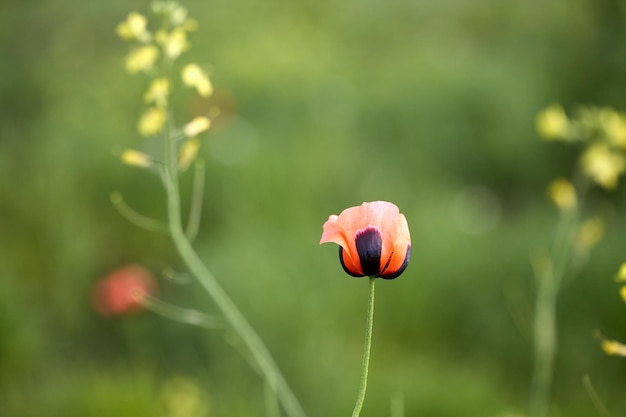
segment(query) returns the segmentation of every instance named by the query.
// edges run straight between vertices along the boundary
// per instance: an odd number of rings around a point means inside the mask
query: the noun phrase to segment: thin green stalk
[[[116,191],[110,195],[110,199],[113,205],[121,215],[133,224],[145,230],[164,234],[168,234],[168,225],[163,222],[147,217],[136,211],[125,202],[120,192]]]
[[[204,182],[205,176],[204,161],[200,160],[195,161],[192,194],[186,233],[190,241],[194,241],[198,233],[200,225],[202,210],[202,202],[204,191]]]
[[[306,415],[262,340],[204,264],[193,248],[182,225],[180,197],[175,152],[175,146],[169,136],[165,139],[168,144],[167,148],[166,163],[162,177],[167,196],[168,214],[168,222],[171,236],[175,246],[183,260],[191,272],[210,295],[231,327],[238,335],[250,351],[265,378],[268,385],[274,389],[277,397],[289,416],[294,417],[305,417]]]
[[[531,386],[531,393],[529,417],[545,417],[547,413],[553,374],[554,362],[557,344],[556,317],[556,301],[558,289],[553,284],[554,277],[551,273],[540,278],[535,308],[534,329],[534,362]]]
[[[550,262],[537,270],[537,291],[534,321],[534,359],[529,408],[529,417],[545,417],[548,413],[554,370],[554,364],[558,343],[556,306],[561,284],[566,273],[569,264],[574,243],[575,234],[578,228],[578,213],[576,209],[562,213],[555,237],[554,248]]]
[[[196,310],[184,308],[170,304],[154,297],[145,295],[140,298],[140,300],[143,306],[149,310],[166,318],[188,324],[211,329],[220,329],[224,327],[224,323],[221,317],[207,314]]]
[[[365,397],[366,392],[371,346],[373,323],[375,289],[375,277],[369,277],[369,291],[365,338],[362,366],[359,389],[355,406],[351,417],[359,417]]]

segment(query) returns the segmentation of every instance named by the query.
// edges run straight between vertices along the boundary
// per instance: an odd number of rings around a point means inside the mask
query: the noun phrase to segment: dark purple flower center
[[[382,250],[382,234],[378,228],[373,227],[369,227],[358,232],[355,239],[356,246],[360,261],[363,274],[367,276],[377,276],[380,271],[380,261]]]

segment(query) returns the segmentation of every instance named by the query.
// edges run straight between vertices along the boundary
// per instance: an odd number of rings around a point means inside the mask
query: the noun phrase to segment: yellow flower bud
[[[206,73],[202,70],[198,64],[192,63],[186,65],[182,70],[182,79],[184,84],[197,90],[198,94],[204,97],[207,97],[211,95],[213,91],[213,87]]]
[[[126,68],[129,73],[133,74],[144,71],[148,71],[152,69],[157,58],[158,58],[159,52],[157,47],[153,45],[146,45],[133,49],[126,58]]]
[[[626,262],[624,262],[620,267],[620,268],[616,276],[616,281],[621,282],[626,282]]]
[[[576,192],[574,187],[571,182],[564,178],[558,178],[550,183],[548,190],[548,194],[550,198],[557,207],[562,210],[569,210],[575,208],[577,204]]]
[[[561,106],[557,104],[553,104],[538,114],[536,121],[536,127],[539,134],[546,140],[563,140],[568,132],[569,126],[569,121],[565,112]]]
[[[146,168],[150,167],[153,163],[152,159],[146,154],[142,152],[135,150],[131,149],[127,149],[122,152],[121,157],[122,162],[127,165],[132,166]]]
[[[157,41],[162,44],[164,51],[165,55],[171,59],[175,59],[179,57],[184,51],[188,50],[190,46],[187,37],[187,32],[183,29],[178,28],[173,30],[172,32],[168,34],[162,31],[159,32],[157,36]]]
[[[166,112],[162,108],[156,107],[151,107],[144,112],[140,118],[137,126],[139,133],[143,136],[150,136],[155,135],[161,132],[167,116]]]
[[[597,244],[604,236],[605,224],[604,220],[598,216],[584,221],[578,231],[576,242],[576,247],[580,250],[587,252]]]
[[[209,129],[211,121],[206,117],[195,117],[191,122],[187,123],[184,127],[184,134],[189,137],[196,136],[201,133]]]
[[[609,148],[606,144],[601,143],[597,143],[590,146],[581,157],[581,164],[583,172],[604,188],[609,190],[613,189],[617,186],[619,177],[626,169],[626,160],[623,155]]]
[[[609,141],[613,144],[623,149],[626,149],[626,117],[613,109],[608,107],[600,109],[599,118],[599,123],[606,134]]]
[[[610,340],[602,340],[602,348],[607,355],[611,355],[626,356],[626,345],[623,344],[616,341]]]
[[[180,152],[179,157],[178,163],[180,171],[185,171],[196,158],[200,147],[200,141],[196,138],[191,138],[185,142]]]
[[[137,12],[132,12],[128,15],[126,20],[118,24],[116,28],[116,32],[121,39],[128,40],[137,40],[145,42],[150,40],[150,34],[147,30],[147,21],[146,17]]]
[[[179,5],[178,5],[171,11],[170,16],[170,20],[171,24],[175,26],[182,25],[185,21],[187,18],[187,9]]]
[[[169,81],[165,78],[159,78],[152,81],[149,87],[144,96],[144,100],[148,105],[153,103],[160,107],[166,107],[170,90],[170,86]]]

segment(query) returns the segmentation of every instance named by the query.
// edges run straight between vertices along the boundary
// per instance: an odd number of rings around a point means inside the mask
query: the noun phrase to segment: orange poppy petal
[[[356,277],[361,277],[365,276],[360,265],[359,259],[354,259],[350,257],[349,253],[340,246],[339,251],[339,255],[341,264],[344,270],[350,275]]]
[[[338,215],[331,215],[328,219],[323,226],[323,232],[322,236],[320,240],[320,244],[331,242],[338,244],[343,247],[347,246],[347,243],[345,235],[342,229],[337,225]]]
[[[359,206],[346,209],[338,216],[337,223],[338,227],[344,231],[349,246],[344,248],[349,251],[352,256],[356,258],[357,250],[355,240],[357,235],[365,229],[371,226],[378,228],[382,232],[383,241],[381,259],[387,259],[393,251],[393,242],[395,239],[396,221],[400,210],[392,203],[381,201],[375,201],[373,202],[364,202]],[[394,232],[392,236],[388,234]]]
[[[355,235],[369,226],[373,226],[379,229],[382,233],[382,243],[381,260],[389,259],[394,250],[394,243],[396,239],[397,224],[400,213],[398,207],[393,203],[382,201],[376,201],[372,202],[364,202],[361,206],[357,207],[354,213],[357,216],[350,226],[357,229],[352,231]]]
[[[393,243],[393,251],[388,258],[381,258],[386,260],[386,264],[382,266],[380,276],[384,278],[394,278],[401,274],[408,264],[410,257],[411,242],[410,238],[410,234],[407,221],[403,214],[399,214],[395,233],[396,237]]]
[[[388,264],[383,269],[378,276],[384,279],[392,279],[396,278],[403,273],[407,266],[410,260],[411,250],[410,244],[405,251],[399,251],[395,252],[389,260]]]

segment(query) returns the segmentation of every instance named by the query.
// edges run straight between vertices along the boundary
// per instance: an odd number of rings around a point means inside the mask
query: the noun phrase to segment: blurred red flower
[[[138,312],[144,309],[140,299],[147,295],[156,295],[158,288],[157,283],[151,272],[142,266],[134,264],[131,264],[115,270],[100,280],[94,289],[92,298],[95,309],[101,314],[106,316],[125,315]]]
[[[339,215],[331,215],[323,226],[323,232],[320,243],[333,242],[339,245],[339,254],[341,265],[348,274],[355,277],[369,276],[390,279],[398,277],[406,268],[410,259],[411,249],[411,243],[408,225],[405,217],[394,204],[383,201],[366,202],[359,206],[346,209]]]

